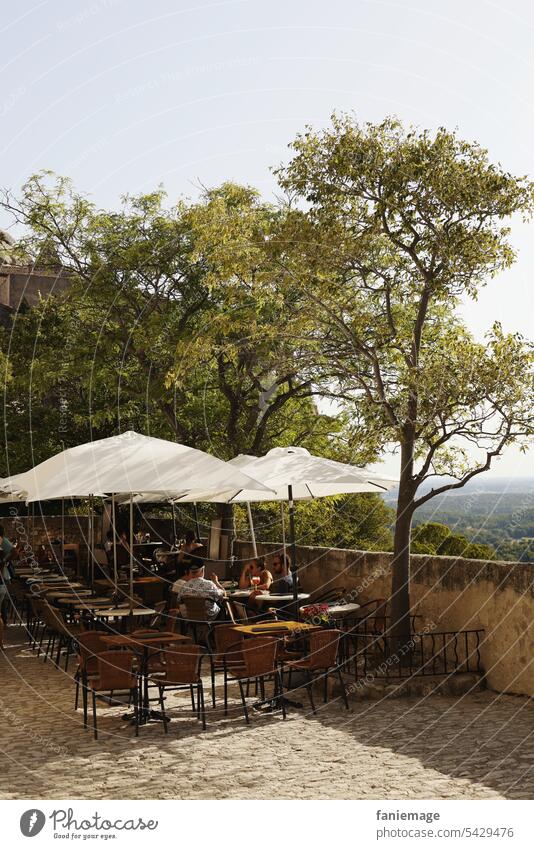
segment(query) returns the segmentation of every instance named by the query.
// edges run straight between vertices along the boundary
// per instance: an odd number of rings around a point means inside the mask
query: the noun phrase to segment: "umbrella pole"
[[[197,504],[198,503],[194,502],[193,507],[194,507],[194,511],[195,529],[197,541],[200,542],[200,530],[198,514],[198,509]]]
[[[91,535],[89,538],[89,552],[91,559],[91,564],[89,568],[89,573],[91,577],[91,586],[93,586],[95,579],[95,501],[93,495],[89,500],[89,514],[91,518]]]
[[[172,545],[172,549],[176,548],[177,537],[176,526],[176,516],[175,505],[174,501],[171,502],[172,514],[172,522],[173,532]]]
[[[292,559],[291,568],[293,580],[293,599],[296,621],[300,620],[299,619],[298,590],[297,581],[296,544],[295,525],[295,517],[293,495],[293,489],[292,485],[288,485],[289,518],[291,543],[291,557]]]
[[[257,558],[258,554],[254,527],[251,509],[250,502],[247,502],[246,504],[248,520],[250,531],[254,558]]]
[[[282,540],[282,547],[283,551],[284,561],[285,563],[286,551],[286,542],[285,525],[284,506],[284,502],[282,501],[280,502],[281,512],[281,518]]]
[[[119,588],[117,587],[118,581],[117,558],[117,550],[116,527],[116,517],[115,498],[112,493],[112,514],[113,536],[113,554],[114,576],[115,594]]]
[[[65,535],[65,510],[64,497],[61,500],[61,568],[64,573],[65,566],[65,543],[64,539]]]
[[[87,577],[92,583],[91,574],[92,552],[92,497],[89,495],[88,504],[87,538]]]
[[[130,502],[129,506],[130,514],[130,533],[129,537],[130,553],[129,595],[130,597],[130,614],[132,614],[133,608],[133,570],[134,566],[133,557],[133,496],[130,492]]]

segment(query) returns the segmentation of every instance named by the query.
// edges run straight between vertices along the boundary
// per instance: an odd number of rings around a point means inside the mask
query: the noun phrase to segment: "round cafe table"
[[[294,600],[292,594],[273,594],[263,591],[255,596],[255,601],[259,604],[269,604],[273,606],[290,603]],[[237,590],[232,592],[228,592],[227,596],[229,600],[245,601],[253,594],[254,590]],[[298,593],[298,601],[305,601],[310,598],[310,594],[304,593]]]
[[[360,609],[360,605],[355,603],[347,603],[345,604],[329,604],[327,612],[333,619],[341,619],[350,616]],[[300,611],[302,614],[303,607],[301,607]]]

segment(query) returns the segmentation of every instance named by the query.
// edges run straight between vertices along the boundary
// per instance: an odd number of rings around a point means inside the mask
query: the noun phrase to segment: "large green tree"
[[[67,271],[72,282],[65,296],[49,298],[18,319],[4,341],[15,373],[3,407],[13,456],[10,470],[14,472],[66,445],[133,427],[199,447],[228,458],[240,452],[260,453],[281,442],[302,444],[310,448],[325,444],[342,423],[318,412],[313,400],[316,391],[310,366],[309,345],[301,345],[307,322],[293,309],[294,291],[274,287],[271,240],[283,224],[284,210],[262,202],[254,189],[228,184],[204,194],[198,202],[166,206],[163,191],[126,198],[118,211],[102,211],[74,190],[70,182],[47,173],[30,178],[18,200],[8,196],[3,203],[27,229],[20,249],[41,268],[47,263]],[[257,280],[270,280],[260,292]],[[36,445],[31,433],[39,433]]]
[[[278,171],[280,183],[287,192],[292,215],[288,216],[286,274],[292,285],[299,280],[302,297],[314,311],[322,339],[323,366],[337,385],[339,396],[352,410],[354,442],[375,451],[396,447],[400,457],[400,482],[395,526],[391,600],[394,632],[399,638],[409,632],[410,529],[416,508],[437,495],[460,486],[487,470],[509,444],[522,443],[532,431],[532,352],[518,334],[506,334],[496,323],[483,343],[475,340],[456,314],[462,298],[474,298],[487,280],[509,266],[515,260],[506,229],[510,215],[532,212],[533,185],[491,163],[485,150],[441,128],[435,133],[406,130],[395,120],[361,126],[350,116],[334,117],[331,127],[319,132],[309,130],[294,141],[292,161]],[[420,487],[431,477],[434,485],[421,494]]]

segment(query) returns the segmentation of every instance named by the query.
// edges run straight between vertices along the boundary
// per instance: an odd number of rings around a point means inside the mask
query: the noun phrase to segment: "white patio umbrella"
[[[263,457],[240,455],[229,462],[273,491],[274,495],[251,490],[234,493],[227,489],[220,492],[192,491],[178,498],[178,502],[203,501],[234,503],[268,501],[289,501],[289,510],[293,580],[293,593],[296,610],[298,612],[298,601],[294,500],[310,500],[318,497],[369,492],[385,492],[397,485],[398,480],[381,475],[366,469],[312,455],[306,449],[298,447],[273,448]]]
[[[120,493],[156,492],[162,494],[171,493],[184,493],[193,488],[230,489],[235,496],[243,489],[266,492],[267,488],[234,466],[197,449],[129,431],[123,434],[70,448],[46,460],[27,472],[3,480],[4,487],[24,496],[27,502],[69,498],[78,498]],[[133,565],[133,550],[130,554],[130,584],[132,587]],[[114,560],[116,573],[116,540],[114,535]]]
[[[185,493],[192,489],[231,489],[236,496],[242,489],[265,492],[266,487],[249,476],[240,469],[200,450],[169,441],[130,432],[70,448],[46,460],[25,473],[4,479],[5,486],[24,495],[27,502],[63,498],[76,498],[115,493],[132,493],[153,492],[161,494],[174,493]]]
[[[245,489],[235,494],[227,488],[218,492],[193,490],[175,499],[180,502],[201,501],[232,503],[272,501],[288,501],[288,487],[292,486],[293,500],[306,500],[335,495],[387,491],[398,484],[398,480],[384,476],[367,469],[313,455],[304,448],[290,446],[272,449],[262,457],[239,455],[228,463],[265,484],[274,494]]]

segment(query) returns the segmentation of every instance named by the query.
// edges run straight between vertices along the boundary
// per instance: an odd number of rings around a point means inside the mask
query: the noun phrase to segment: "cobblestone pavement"
[[[0,747],[3,753],[1,798],[261,798],[388,798],[392,799],[421,798],[534,798],[534,713],[531,699],[482,692],[460,699],[432,696],[424,700],[398,699],[354,704],[348,714],[336,701],[321,706],[317,716],[292,708],[285,723],[278,715],[252,714],[250,727],[246,727],[234,697],[235,709],[224,719],[220,709],[208,711],[208,728],[206,733],[186,709],[190,704],[184,696],[174,697],[171,703],[184,708],[174,712],[167,737],[158,721],[142,727],[136,740],[133,728],[122,720],[123,708],[99,706],[99,741],[83,729],[81,711],[74,712],[73,662],[68,675],[28,651],[21,627],[6,629],[6,651],[0,658]]]

